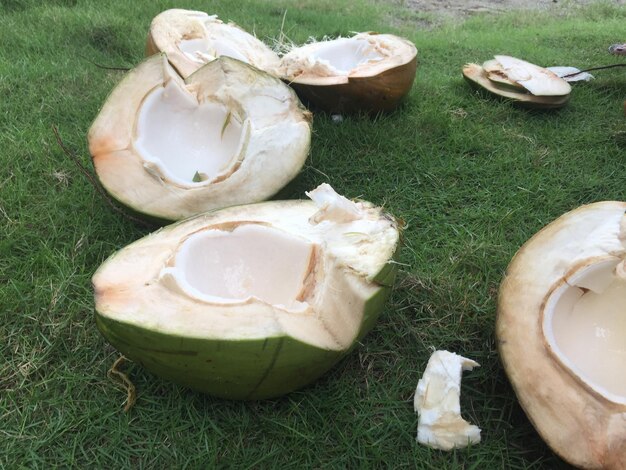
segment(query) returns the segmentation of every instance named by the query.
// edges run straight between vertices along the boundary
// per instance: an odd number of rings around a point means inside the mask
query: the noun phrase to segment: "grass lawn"
[[[497,355],[494,332],[497,289],[508,262],[521,244],[541,227],[563,213],[587,202],[626,199],[626,120],[621,112],[626,93],[626,76],[623,68],[597,72],[595,81],[575,85],[569,106],[557,112],[528,112],[472,90],[461,78],[461,65],[505,53],[545,65],[571,65],[583,68],[620,61],[605,52],[610,44],[624,40],[625,10],[602,3],[583,10],[563,8],[558,15],[515,14],[472,18],[463,23],[422,29],[427,17],[395,5],[356,0],[135,2],[78,0],[2,0],[0,12],[0,469],[72,467],[88,468],[323,468],[560,468],[566,465],[545,446],[521,410]],[[165,382],[132,363],[124,368],[139,392],[135,406],[127,414],[122,409],[126,395],[106,374],[119,354],[102,339],[94,324],[90,276],[109,254],[149,232],[111,209],[56,143],[51,126],[57,126],[66,146],[89,166],[86,133],[101,104],[124,73],[95,66],[130,67],[142,60],[145,36],[152,17],[172,6],[208,11],[235,22],[268,42],[277,41],[282,30],[296,44],[309,38],[373,30],[402,34],[417,44],[421,66],[407,102],[395,112],[375,118],[347,117],[339,125],[323,114],[315,114],[312,154],[303,172],[280,195],[296,199],[321,182],[329,182],[345,196],[367,198],[407,222],[399,284],[375,328],[362,345],[317,383],[278,400],[244,403],[214,399]],[[416,444],[412,394],[433,348],[455,351],[479,362],[482,367],[464,375],[462,405],[465,418],[483,428],[482,444],[445,454]]]

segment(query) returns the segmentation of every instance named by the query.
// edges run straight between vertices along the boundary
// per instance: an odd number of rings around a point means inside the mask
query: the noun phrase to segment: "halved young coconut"
[[[583,468],[626,469],[626,269],[626,223],[624,202],[601,202],[581,207],[560,217],[531,238],[517,253],[508,268],[500,289],[496,330],[501,358],[518,397],[529,418],[543,438],[560,456],[572,464]]]
[[[475,64],[466,64],[463,69],[463,74],[466,80],[475,85],[501,97],[509,99],[523,106],[538,108],[558,108],[564,106],[569,100],[571,86],[564,80],[549,70],[510,56],[496,55],[494,59],[484,62],[482,66]]]
[[[255,37],[232,23],[224,23],[215,15],[209,15],[204,12],[179,9],[170,9],[159,14],[152,20],[146,45],[146,56],[161,52],[166,53],[170,62],[184,79],[203,65],[221,56],[228,56],[250,64],[271,74],[276,75],[280,60],[277,54]]]
[[[303,386],[318,378],[350,350],[373,325],[390,290],[395,274],[392,258],[398,245],[399,233],[394,219],[369,203],[350,201],[337,194],[326,184],[308,194],[314,201],[277,201],[233,207],[198,216],[164,228],[126,247],[107,260],[93,276],[97,325],[108,341],[123,353],[160,376],[186,386],[221,397],[237,399],[257,399],[278,396]]]
[[[387,111],[394,109],[409,92],[413,83],[417,66],[417,50],[414,44],[407,40],[391,34],[359,33],[352,37],[312,43],[292,50],[281,59],[281,76],[292,85],[303,99],[326,111],[337,112],[364,111],[369,112]]]
[[[149,58],[129,73],[110,95],[92,126],[88,134],[89,147],[98,177],[111,196],[137,212],[164,220],[177,220],[212,209],[264,200],[276,193],[299,172],[308,155],[311,130],[311,114],[303,108],[295,93],[281,81],[247,64],[228,57],[222,57],[207,64],[184,80],[171,68],[164,53]]]

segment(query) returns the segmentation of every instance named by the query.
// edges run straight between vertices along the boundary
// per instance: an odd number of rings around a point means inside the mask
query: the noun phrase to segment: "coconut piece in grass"
[[[483,63],[482,67],[486,73],[487,78],[494,83],[494,86],[501,85],[512,89],[519,92],[525,92],[525,88],[518,83],[510,79],[499,62],[495,59],[492,59]]]
[[[440,350],[432,353],[425,371],[416,388],[414,399],[414,408],[419,416],[417,438],[418,442],[433,448],[447,451],[479,443],[481,430],[476,426],[469,423],[461,417],[460,404],[461,376],[463,371],[469,371],[480,365],[476,362],[446,350]]]
[[[518,252],[510,263],[500,288],[496,329],[499,351],[506,371],[521,404],[537,431],[554,451],[571,464],[582,468],[626,469],[626,278],[624,266],[626,258],[626,202],[600,202],[581,207],[562,216],[533,236]]]
[[[166,227],[126,247],[109,258],[93,276],[97,326],[108,341],[126,356],[140,363],[161,377],[206,393],[231,399],[258,399],[279,396],[312,382],[345,356],[372,327],[390,291],[395,275],[395,264],[391,261],[398,247],[399,233],[395,220],[371,203],[350,201],[338,195],[326,184],[308,194],[313,200],[276,201],[233,207],[201,215]]]
[[[261,41],[233,23],[224,23],[215,15],[209,15],[204,12],[180,9],[169,9],[156,16],[151,23],[146,45],[146,56],[161,52],[166,53],[171,64],[180,74],[184,78],[190,75],[203,65],[221,56],[228,56],[250,64],[269,73],[276,75],[280,60],[277,54]]]
[[[112,197],[138,213],[165,220],[176,220],[217,208],[260,201],[271,197],[298,174],[308,155],[311,131],[311,115],[301,104],[295,93],[280,80],[236,59],[221,57],[203,66],[184,80],[174,70],[163,53],[146,60],[126,76],[111,93],[89,131],[88,138],[90,151],[99,180]]]
[[[481,65],[471,63],[465,65],[462,72],[464,77],[468,82],[477,87],[485,90],[497,96],[513,101],[514,103],[524,107],[542,109],[550,109],[563,107],[569,101],[570,95],[556,96],[537,96],[530,93],[525,90],[517,90],[507,84],[503,85],[493,80],[490,80],[488,74]]]
[[[394,35],[370,33],[356,33],[354,37],[315,42],[293,49],[281,59],[281,76],[292,85],[303,99],[326,111],[333,112],[352,112],[356,111],[375,112],[388,111],[396,108],[412,87],[417,67],[417,50],[414,44],[407,40]]]
[[[523,87],[535,96],[550,96],[561,97],[567,95],[571,92],[571,86],[565,81],[549,70],[526,61],[509,56],[503,55],[495,55],[495,59],[501,66],[503,71],[507,78]]]

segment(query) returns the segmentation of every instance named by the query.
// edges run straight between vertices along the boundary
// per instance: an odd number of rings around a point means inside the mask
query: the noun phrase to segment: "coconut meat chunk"
[[[565,81],[549,70],[523,60],[504,55],[495,55],[495,59],[501,66],[508,79],[522,86],[535,96],[563,96],[571,93],[571,86]]]
[[[312,191],[305,193],[316,205],[318,209],[308,220],[319,239],[323,241],[323,246],[345,265],[352,269],[368,280],[372,280],[380,266],[388,262],[392,258],[397,240],[397,234],[394,222],[383,216],[380,210],[366,203],[352,201],[337,193],[330,185],[323,183]]]
[[[565,283],[554,289],[547,301],[543,314],[543,331],[550,349],[557,357],[573,374],[581,379],[595,392],[616,403],[626,404],[626,374],[620,373],[626,366],[626,312],[623,307],[626,300],[626,279],[619,274],[623,271],[623,262],[618,258],[613,257],[600,261],[584,265],[566,278]]]
[[[414,408],[419,416],[417,442],[436,449],[447,450],[465,447],[470,444],[480,443],[480,429],[464,420],[460,413],[460,391],[462,371],[468,371],[480,365],[476,362],[445,350],[434,351],[429,360],[426,369],[417,386],[414,397]]]
[[[235,165],[243,151],[245,130],[246,123],[228,108],[218,101],[201,101],[182,84],[176,80],[169,80],[164,86],[153,89],[145,98],[138,113],[133,144],[136,151],[145,162],[144,166],[148,171],[179,185],[189,187],[205,184],[224,175]]]

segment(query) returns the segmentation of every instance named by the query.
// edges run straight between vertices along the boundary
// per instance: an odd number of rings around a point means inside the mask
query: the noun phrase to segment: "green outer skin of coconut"
[[[242,400],[255,400],[278,397],[309,384],[320,377],[357,346],[362,339],[374,326],[391,292],[396,277],[402,237],[400,235],[391,259],[372,277],[370,282],[379,286],[377,290],[365,303],[359,328],[351,345],[343,350],[328,350],[308,344],[285,335],[249,340],[204,339],[165,333],[109,318],[95,310],[95,319],[97,327],[106,340],[122,353],[158,376],[189,388],[223,398]],[[169,229],[186,224],[193,219],[202,219],[211,213],[196,216],[170,225]],[[102,266],[113,261],[122,250],[110,255]],[[260,205],[277,203],[258,203]]]
[[[485,90],[494,95],[512,101],[517,105],[528,108],[539,109],[556,109],[565,106],[569,100],[569,95],[558,97],[554,97],[536,96],[529,93],[521,93],[514,91],[511,87],[505,86],[500,87],[492,81],[488,79],[484,71],[480,65],[474,64],[467,64],[463,69],[463,77],[473,86]]]
[[[396,109],[410,91],[416,74],[417,66],[417,55],[410,62],[388,70],[380,74],[369,77],[350,77],[348,83],[329,85],[319,85],[298,83],[297,80],[287,82],[296,92],[300,99],[326,112],[343,112],[348,113],[361,112],[372,113],[387,112]]]
[[[166,334],[117,321],[103,316],[96,311],[96,324],[103,336],[117,349],[125,355],[160,377],[201,392],[228,399],[255,400],[278,397],[311,383],[326,372],[357,345],[359,340],[373,327],[391,291],[391,287],[382,287],[366,302],[361,328],[357,338],[350,349],[340,351],[324,350],[296,340],[288,336],[279,336],[262,339],[233,341],[184,337]],[[384,279],[387,283],[395,277],[395,265],[389,264],[380,272],[385,272]]]

